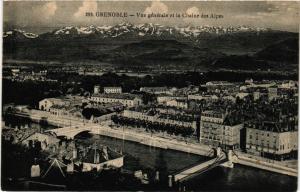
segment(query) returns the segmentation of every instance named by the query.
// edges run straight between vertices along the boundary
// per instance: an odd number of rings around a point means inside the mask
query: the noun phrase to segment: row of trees
[[[166,132],[169,134],[182,135],[183,137],[192,136],[194,132],[194,129],[191,127],[183,127],[178,125],[166,124],[157,122],[153,122],[144,120],[137,119],[124,117],[115,115],[111,118],[113,122],[122,126],[128,125],[129,126],[133,126],[139,128],[144,128],[148,131],[149,129],[152,133],[153,131],[160,132]]]

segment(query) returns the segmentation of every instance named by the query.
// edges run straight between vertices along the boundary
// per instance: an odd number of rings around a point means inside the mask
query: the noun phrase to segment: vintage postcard
[[[1,189],[7,191],[25,190],[116,191],[296,191],[298,175],[298,137],[299,2],[294,1],[36,1],[3,1],[2,115],[1,144]]]

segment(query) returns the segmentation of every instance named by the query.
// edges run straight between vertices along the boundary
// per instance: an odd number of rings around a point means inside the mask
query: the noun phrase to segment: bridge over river
[[[84,132],[90,132],[94,134],[98,134],[130,141],[137,142],[147,145],[166,149],[170,148],[170,149],[192,153],[199,155],[213,157],[211,153],[212,148],[208,146],[199,145],[195,144],[188,144],[166,138],[162,138],[148,135],[145,133],[137,133],[129,130],[125,131],[121,131],[110,127],[104,124],[79,123],[75,126],[71,126],[60,128],[48,130],[46,131],[56,134],[56,136],[63,136],[69,139],[73,139],[77,135]],[[233,168],[233,163],[235,163],[258,168],[279,173],[298,177],[297,176],[297,169],[287,167],[278,163],[270,163],[264,160],[255,160],[255,158],[248,158],[246,154],[240,152],[237,154],[230,150],[227,152],[221,152],[215,157],[205,162],[202,162],[198,164],[183,170],[178,173],[171,175],[171,180],[169,176],[169,181],[171,181],[171,186],[175,182],[179,183],[187,180],[191,178],[214,168],[221,165]]]
[[[231,159],[231,157],[228,159],[226,154],[218,147],[216,150],[216,157],[213,158],[209,160],[192,166],[180,171],[179,172],[172,175],[169,175],[169,186],[172,187],[173,183],[173,182],[178,185],[194,177],[210,170],[216,167],[221,165],[231,167],[232,169],[233,165]],[[211,153],[214,153],[214,149],[212,149]],[[232,155],[232,151],[227,154]]]
[[[95,125],[91,126],[92,125],[84,126],[86,125],[81,125],[79,126],[68,126],[66,127],[53,129],[45,131],[45,132],[49,132],[53,133],[58,137],[63,136],[69,139],[72,139],[77,135],[84,132],[90,132],[97,127]]]

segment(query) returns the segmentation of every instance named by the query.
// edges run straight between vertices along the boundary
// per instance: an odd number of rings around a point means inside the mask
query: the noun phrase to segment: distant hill
[[[299,54],[298,56],[299,49],[298,42],[298,38],[289,38],[287,39],[278,41],[274,43],[259,51],[252,55],[233,55],[224,57],[217,60],[214,64],[214,68],[240,69],[247,70],[252,70],[259,69],[263,70],[267,69],[288,70],[297,70],[299,61],[298,60]]]
[[[206,48],[201,48],[185,43],[180,42],[175,40],[144,40],[144,41],[132,43],[124,45],[110,51],[109,52],[111,58],[113,58],[113,61],[117,63],[121,63],[130,65],[134,64],[145,65],[154,65],[162,67],[167,67],[165,66],[174,67],[174,66],[181,67],[186,67],[188,66],[196,68],[199,67],[207,68],[208,65],[216,59],[225,56],[225,55],[219,52],[213,51]]]
[[[282,40],[274,43],[268,46],[264,49],[260,51],[255,54],[255,57],[260,60],[267,60],[276,62],[291,63],[297,64],[298,62],[299,42],[297,38],[287,38],[289,39]]]
[[[19,59],[51,61],[64,61],[68,62],[85,60],[108,63],[112,65],[129,66],[152,66],[160,68],[168,68],[172,67],[182,69],[205,69],[214,70],[222,68],[227,69],[240,69],[255,70],[259,68],[263,70],[276,68],[289,69],[298,63],[298,33],[294,33],[261,28],[245,27],[246,26],[234,27],[216,27],[212,26],[184,27],[171,27],[155,24],[148,23],[139,25],[135,25],[127,23],[123,23],[113,26],[99,26],[77,27],[74,26],[66,27],[38,35],[15,29],[7,31],[3,34],[4,55],[4,59]]]

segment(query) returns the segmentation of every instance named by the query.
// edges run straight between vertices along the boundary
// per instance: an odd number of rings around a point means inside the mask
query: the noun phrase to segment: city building
[[[161,124],[167,124],[179,126],[181,127],[192,128],[195,130],[197,129],[197,124],[196,120],[189,116],[179,115],[163,114],[159,113],[155,113],[147,111],[143,112],[130,110],[124,110],[123,114],[121,115],[124,117],[142,120],[146,121],[153,122]]]
[[[80,108],[81,107],[70,106],[58,105],[54,105],[50,107],[50,114],[55,115],[59,117],[70,117],[79,118],[83,118],[82,111]]]
[[[39,109],[41,110],[50,111],[50,108],[54,105],[60,105],[58,106],[69,105],[70,103],[71,102],[65,99],[57,98],[46,98],[44,99],[39,102]]]
[[[295,81],[289,80],[291,81],[283,82],[282,83],[282,84],[278,86],[278,88],[287,89],[297,89],[297,83]]]
[[[120,168],[124,165],[124,156],[114,151],[110,150],[107,146],[103,146],[99,147],[95,145],[94,144],[93,148],[89,148],[85,153],[86,153],[83,157],[82,162],[83,168],[82,166],[82,171],[85,172],[91,171],[95,168],[98,172],[99,171],[103,169],[107,169]]]
[[[253,97],[254,101],[259,100],[261,96],[261,93],[259,91],[255,91],[254,93],[253,91]]]
[[[177,99],[186,99],[186,97],[182,96],[177,96],[163,95],[159,95],[158,97],[157,95],[157,100],[158,104],[166,104],[167,101],[169,101]]]
[[[276,87],[271,87],[269,88],[268,89],[268,97],[269,101],[273,101],[271,100],[278,98],[278,91]]]
[[[231,86],[234,84],[227,81],[211,81],[209,82],[208,82],[204,85],[209,86],[229,86],[227,85]]]
[[[100,86],[99,85],[95,85],[94,88],[94,94],[99,94],[100,92]]]
[[[163,94],[172,95],[175,93],[173,92],[177,90],[176,88],[160,87],[142,87],[141,86],[140,91],[153,94]]]
[[[200,100],[211,100],[212,95],[208,95],[194,94],[190,94],[189,96],[188,94],[188,98],[187,96],[188,100],[202,101]]]
[[[186,99],[173,99],[175,100],[171,100],[166,102],[166,106],[179,108],[182,109],[187,109],[188,107],[188,103]]]
[[[49,133],[40,133],[36,132],[33,134],[21,141],[22,144],[28,147],[35,147],[39,146],[42,150],[49,150],[52,148],[58,148],[58,145],[60,140],[53,135]]]
[[[17,76],[20,72],[20,69],[11,69],[11,72],[13,76]]]
[[[237,118],[233,118],[235,117],[235,115],[231,115],[227,113],[223,113],[218,111],[212,110],[208,110],[201,113],[200,128],[200,143],[207,145],[213,146],[215,147],[220,146],[224,148],[230,148],[230,149],[234,148],[239,148],[240,146],[240,131],[243,127],[243,123],[239,122]]]
[[[95,94],[90,97],[89,100],[93,102],[101,104],[102,103],[120,103],[125,106],[127,107],[131,107],[135,106],[142,105],[142,100],[140,96],[132,94],[126,94],[122,93],[124,94]]]
[[[236,94],[236,98],[243,99],[244,99],[250,94],[246,92],[240,92]]]
[[[248,123],[245,125],[246,131],[246,148],[247,152],[253,154],[274,159],[281,160],[291,157],[297,153],[298,147],[298,129],[294,126],[290,126],[287,124],[279,122],[265,121],[259,123]]]
[[[263,81],[261,82],[256,82],[252,83],[249,85],[246,86],[249,88],[268,88],[274,86],[276,86],[276,82],[272,81]]]
[[[227,100],[232,102],[236,102],[236,98],[231,95],[226,95],[228,96],[223,96],[222,98],[223,100]]]
[[[225,92],[226,93],[234,93],[239,91],[239,86],[236,85],[236,84],[225,81],[212,81],[210,82],[205,83],[207,84],[200,86],[206,88],[208,92],[215,93]]]
[[[115,94],[120,93],[118,94],[122,93],[122,88],[120,87],[104,87],[104,93],[107,94]]]

